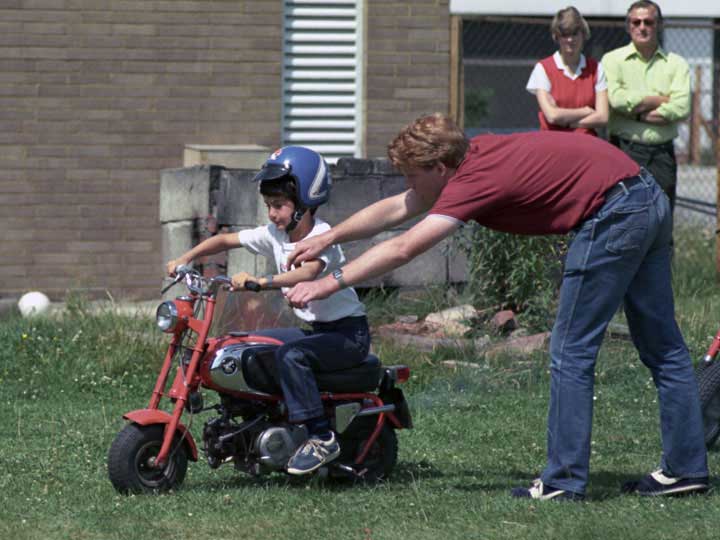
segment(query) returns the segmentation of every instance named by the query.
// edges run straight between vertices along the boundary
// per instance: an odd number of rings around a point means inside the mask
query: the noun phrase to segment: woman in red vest
[[[577,9],[571,6],[559,11],[555,16],[551,24],[551,34],[559,49],[553,55],[543,59],[535,65],[526,87],[528,91],[536,95],[540,109],[538,113],[541,129],[572,131],[596,135],[595,129],[606,125],[608,117],[607,83],[601,64],[597,61],[582,54],[583,47],[590,35],[589,26]]]

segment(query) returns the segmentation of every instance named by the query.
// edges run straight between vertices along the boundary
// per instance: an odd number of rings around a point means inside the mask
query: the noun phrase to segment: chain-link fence
[[[710,275],[715,263],[715,237],[716,227],[718,108],[720,104],[720,26],[709,20],[666,20],[662,40],[665,48],[684,57],[690,65],[692,92],[692,114],[681,124],[675,146],[678,163],[678,196],[675,214],[675,269],[693,273],[703,267]],[[463,20],[463,51],[464,111],[465,128],[470,135],[486,132],[498,133],[538,129],[536,98],[525,90],[531,70],[537,61],[552,54],[557,48],[550,35],[550,18],[508,17],[482,17]],[[630,43],[622,19],[588,19],[592,35],[585,46],[584,53],[599,60],[605,52]]]

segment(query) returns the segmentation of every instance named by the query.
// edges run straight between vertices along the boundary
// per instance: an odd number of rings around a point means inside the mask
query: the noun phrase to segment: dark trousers
[[[673,142],[670,141],[656,145],[649,145],[631,141],[612,135],[609,141],[619,148],[653,175],[660,186],[667,195],[670,201],[671,215],[674,211],[676,196],[677,172],[677,165]]]
[[[370,343],[370,335],[366,317],[348,317],[334,322],[313,323],[313,330],[305,330],[298,328],[283,328],[262,330],[253,333],[275,338],[284,343],[275,353],[275,360],[282,390],[288,410],[289,420],[298,423],[325,415],[314,373],[319,372],[329,372],[352,368],[363,363],[369,353]]]

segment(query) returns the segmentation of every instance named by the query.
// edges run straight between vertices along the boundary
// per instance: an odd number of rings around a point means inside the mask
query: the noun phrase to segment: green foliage
[[[482,120],[486,117],[489,111],[489,103],[494,94],[494,90],[490,88],[477,88],[475,89],[466,87],[464,97],[464,107],[465,125],[472,127],[480,125]]]
[[[490,307],[497,309],[511,309],[521,314],[524,323],[532,328],[545,330],[550,327],[554,312],[562,271],[562,258],[566,248],[565,238],[553,236],[526,236],[501,233],[472,223],[463,235],[458,235],[458,247],[466,254],[468,261],[468,289],[473,293],[473,301],[479,308]]]

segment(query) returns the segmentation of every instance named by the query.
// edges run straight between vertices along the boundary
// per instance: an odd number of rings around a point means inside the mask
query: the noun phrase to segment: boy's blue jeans
[[[314,373],[321,372],[337,371],[354,367],[364,362],[369,352],[370,344],[370,335],[366,317],[348,317],[335,322],[314,323],[312,331],[295,328],[283,328],[263,330],[254,333],[275,338],[285,343],[275,352],[276,365],[290,421],[298,423],[325,415]]]
[[[623,304],[633,341],[644,364],[650,369],[658,394],[663,452],[660,465],[667,474],[677,477],[704,477],[708,475],[703,427],[697,385],[690,357],[674,316],[674,303],[671,282],[671,245],[672,221],[668,199],[649,173],[642,171],[639,182],[608,199],[597,213],[579,226],[568,251],[560,294],[560,304],[550,343],[551,365],[551,384],[547,438],[547,465],[541,477],[544,484],[578,493],[585,493],[589,468],[594,388],[595,362],[607,325],[619,308]]]

